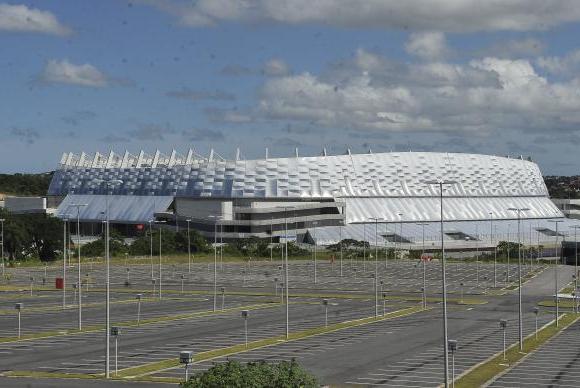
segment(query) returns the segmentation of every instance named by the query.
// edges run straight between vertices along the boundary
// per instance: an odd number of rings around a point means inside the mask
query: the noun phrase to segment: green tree
[[[187,231],[181,231],[177,233],[168,229],[161,230],[161,248],[163,253],[187,253]],[[148,230],[133,241],[129,248],[130,255],[148,255],[151,251],[151,236],[153,237],[153,254],[159,254],[159,229],[154,229],[151,234]],[[190,245],[192,253],[205,252],[209,251],[209,246],[205,238],[199,234],[196,230],[190,230]]]
[[[266,363],[265,361],[253,362],[242,364],[236,361],[229,361],[225,363],[216,364],[207,371],[197,373],[190,378],[187,382],[181,384],[181,388],[220,388],[224,387],[233,388],[244,388],[248,387],[259,388],[291,388],[298,387],[311,388],[320,386],[315,377],[300,367],[297,361],[293,360],[289,362],[285,361],[278,363]]]
[[[30,258],[39,258],[40,260],[47,261],[55,260],[62,250],[63,243],[62,236],[62,222],[58,219],[48,215],[42,214],[14,215],[4,210],[0,211],[0,218],[5,219],[4,226],[4,236],[5,240],[4,249],[9,260],[22,260]]]

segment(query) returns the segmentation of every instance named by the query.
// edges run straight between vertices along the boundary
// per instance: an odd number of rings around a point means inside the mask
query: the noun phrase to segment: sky
[[[325,148],[328,154],[404,151],[464,152],[531,157],[546,175],[578,175],[580,135],[580,7],[577,0],[81,0],[0,1],[0,172],[42,172],[57,169],[62,152],[145,152],[186,153],[189,147],[206,156],[212,148],[224,158],[234,158],[239,147],[242,158],[263,158],[268,147],[270,157],[294,156],[296,147],[301,156],[319,155]]]

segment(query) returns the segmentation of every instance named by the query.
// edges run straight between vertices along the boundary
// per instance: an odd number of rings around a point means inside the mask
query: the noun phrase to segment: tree
[[[7,255],[9,260],[21,260],[36,257],[43,261],[48,261],[55,260],[58,256],[62,249],[63,244],[62,235],[62,221],[49,215],[41,214],[16,215],[5,211],[0,211],[0,218],[5,219],[4,226],[4,237],[5,239],[4,250]]]
[[[243,388],[247,387],[260,388],[285,388],[302,387],[306,388],[319,387],[316,377],[303,369],[300,366],[295,360],[289,362],[285,361],[278,363],[266,363],[265,361],[253,362],[242,364],[236,361],[229,361],[225,363],[216,364],[209,370],[197,373],[191,377],[188,381],[179,385],[183,388],[219,388],[223,387],[234,388]]]
[[[187,253],[187,230],[181,231],[177,233],[171,230],[164,228],[161,232],[161,248],[163,253]],[[148,255],[151,251],[151,235],[148,230],[144,234],[134,240],[129,249],[130,255]],[[190,245],[192,253],[205,252],[209,251],[209,246],[205,238],[199,234],[196,230],[190,230]],[[153,244],[153,254],[159,254],[159,229],[152,230]]]

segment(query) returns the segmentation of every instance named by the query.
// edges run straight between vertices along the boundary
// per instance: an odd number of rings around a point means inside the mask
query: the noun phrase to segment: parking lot
[[[216,308],[214,313],[214,263],[193,263],[190,273],[188,264],[163,264],[161,274],[162,297],[159,299],[159,265],[115,265],[111,267],[111,325],[121,328],[116,342],[111,340],[111,373],[175,358],[181,350],[192,350],[195,354],[228,348],[245,343],[244,321],[240,310],[248,310],[248,342],[279,337],[285,333],[285,311],[282,286],[284,275],[280,261],[217,263]],[[190,367],[194,371],[206,370],[214,364],[232,359],[244,362],[259,360],[275,361],[296,359],[325,383],[335,384],[410,386],[435,386],[442,380],[440,267],[438,262],[426,263],[428,310],[401,317],[371,322],[321,334],[197,362]],[[62,267],[10,269],[11,275],[7,290],[0,295],[0,336],[11,340],[0,345],[0,353],[7,362],[2,364],[2,372],[25,371],[74,376],[85,375],[103,376],[105,360],[103,326],[105,315],[105,274],[103,264],[82,264],[83,285],[83,332],[74,332],[78,325],[78,295],[70,285],[77,280],[77,267],[67,267],[66,305],[63,309],[63,291],[54,289],[55,278],[62,276]],[[507,335],[508,345],[516,340],[516,327],[513,288],[517,273],[515,264],[509,267],[511,284],[506,282],[507,266],[499,263],[495,269],[497,287],[493,287],[494,269],[491,263],[457,262],[448,265],[449,317],[449,336],[459,342],[455,366],[457,374],[499,351],[501,340],[497,320],[506,316],[511,320]],[[341,277],[340,262],[317,262],[315,283],[313,261],[291,261],[289,267],[290,333],[375,316],[374,284],[375,262],[344,262]],[[423,281],[423,263],[405,260],[378,261],[378,315],[420,306]],[[147,377],[178,380],[183,376],[183,368],[170,367],[145,373]],[[533,331],[530,309],[540,299],[539,295],[526,300],[525,333]],[[15,341],[18,323],[14,303],[23,303],[21,314],[21,332],[27,341]],[[542,267],[526,265],[523,272],[527,279],[538,275],[547,276]],[[547,312],[541,315],[541,324],[552,320],[552,315]],[[323,303],[324,298],[328,301],[327,320]]]
[[[577,387],[580,380],[580,322],[577,321],[524,360],[494,382],[490,387],[547,387]]]

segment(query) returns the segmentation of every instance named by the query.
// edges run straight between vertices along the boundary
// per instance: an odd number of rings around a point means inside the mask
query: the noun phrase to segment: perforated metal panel
[[[125,182],[112,190],[115,195],[173,195],[193,197],[248,198],[273,198],[390,197],[428,197],[436,195],[435,188],[426,185],[425,181],[441,178],[456,180],[459,184],[446,188],[446,195],[471,197],[484,196],[548,196],[540,171],[535,163],[522,160],[483,155],[409,152],[405,153],[391,153],[251,160],[243,161],[209,160],[194,160],[188,165],[149,167],[118,167],[112,168],[72,167],[65,165],[55,175],[49,189],[49,195],[61,195],[73,192],[77,194],[105,194],[104,188],[93,181],[97,179],[119,179]]]

